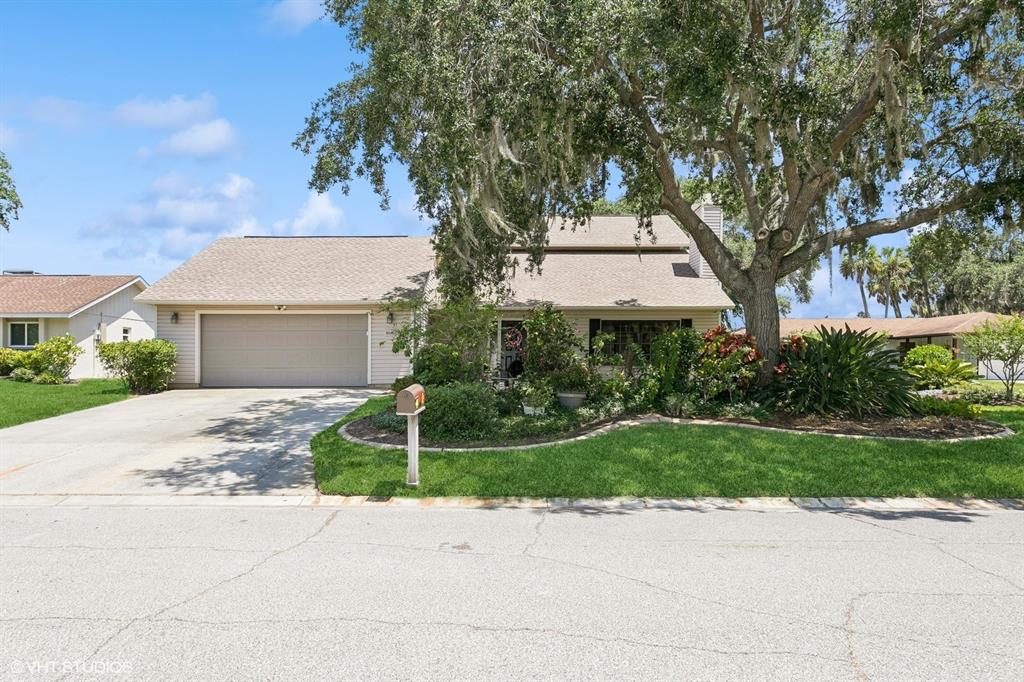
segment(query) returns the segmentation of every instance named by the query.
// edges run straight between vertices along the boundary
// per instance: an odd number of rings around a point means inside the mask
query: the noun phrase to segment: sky
[[[416,215],[414,194],[403,169],[396,165],[389,175],[391,207],[384,211],[366,182],[355,181],[348,196],[335,189],[321,196],[308,189],[311,160],[290,146],[316,98],[342,79],[359,56],[350,49],[345,31],[323,17],[317,0],[282,0],[274,2],[5,2],[0,27],[0,148],[7,154],[24,207],[9,233],[0,232],[0,266],[48,273],[139,274],[152,284],[220,235],[305,235],[430,234],[430,226]],[[791,317],[854,317],[861,306],[856,286],[838,276],[838,257],[831,278],[826,264],[815,277],[815,296],[809,305],[795,305]],[[903,234],[878,240],[878,244],[904,244]]]

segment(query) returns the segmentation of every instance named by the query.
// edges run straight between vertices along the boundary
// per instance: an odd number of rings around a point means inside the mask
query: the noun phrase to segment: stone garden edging
[[[610,423],[570,438],[512,446],[464,447],[420,447],[420,452],[469,452],[526,450],[572,443],[588,439],[623,428],[647,424],[659,423],[725,426],[777,432],[800,435],[819,435],[839,438],[858,439],[878,439],[942,444],[948,444],[1009,437],[1017,434],[1011,429],[1005,426],[1001,432],[974,436],[940,439],[836,433],[816,430],[800,430],[746,423],[706,419],[673,418],[660,415],[647,415],[640,417]],[[348,433],[347,424],[338,429],[338,434],[347,441],[357,444],[380,449],[405,449],[406,445],[374,442],[359,438]]]

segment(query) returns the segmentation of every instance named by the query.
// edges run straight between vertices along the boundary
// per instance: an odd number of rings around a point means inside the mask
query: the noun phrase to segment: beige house
[[[383,312],[380,306],[396,298],[429,295],[435,260],[429,237],[245,237],[219,239],[137,297],[137,302],[156,306],[158,337],[176,342],[179,351],[176,386],[382,386],[411,371],[409,359],[391,350],[395,327],[406,320]],[[654,235],[636,239],[636,220],[631,216],[596,217],[589,226],[575,231],[553,226],[541,274],[528,274],[520,268],[511,279],[512,297],[501,305],[504,327],[514,325],[539,303],[548,302],[565,311],[585,340],[600,329],[611,333],[623,343],[630,339],[645,343],[659,330],[679,324],[705,329],[718,324],[722,310],[734,305],[682,231],[666,216],[655,218]],[[707,223],[721,231],[721,212],[716,206],[697,206]],[[507,354],[498,360],[503,365],[515,360]]]
[[[780,320],[780,332],[783,337],[821,327],[832,329],[842,329],[847,326],[854,331],[883,332],[889,336],[890,346],[904,354],[917,345],[933,344],[949,348],[955,356],[975,365],[985,378],[997,378],[962,350],[959,344],[959,336],[973,329],[984,322],[997,319],[998,315],[986,312],[964,314],[926,318],[846,318],[786,319]],[[1000,364],[995,371],[1002,371]]]
[[[156,331],[156,312],[153,306],[134,300],[137,294],[146,289],[146,282],[137,275],[44,275],[35,273],[9,271],[0,275],[0,346],[27,350],[52,337],[70,333],[83,351],[72,370],[70,377],[76,379],[104,376],[96,352],[99,343],[153,338]]]

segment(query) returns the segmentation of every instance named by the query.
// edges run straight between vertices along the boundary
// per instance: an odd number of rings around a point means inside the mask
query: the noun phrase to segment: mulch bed
[[[871,417],[858,420],[841,419],[807,415],[801,416],[780,414],[766,419],[721,419],[729,422],[751,424],[797,431],[815,431],[827,433],[865,436],[930,439],[939,440],[1000,434],[1007,428],[1000,424],[984,420],[970,420],[948,417]]]
[[[613,421],[627,420],[632,417],[622,417],[621,419],[597,421],[568,432],[523,438],[513,441],[499,442],[489,441],[455,442],[430,440],[421,435],[420,442],[422,447],[437,448],[472,448],[505,447],[528,445],[565,440],[584,434]],[[375,443],[406,446],[407,441],[406,434],[382,429],[373,425],[371,417],[363,417],[348,424],[344,427],[347,433],[357,438]]]

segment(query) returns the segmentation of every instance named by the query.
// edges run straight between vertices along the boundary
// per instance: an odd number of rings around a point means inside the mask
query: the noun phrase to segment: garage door
[[[367,315],[234,315],[210,314],[201,316],[201,384],[210,387],[249,387],[276,386],[280,387],[363,386],[367,385]]]

